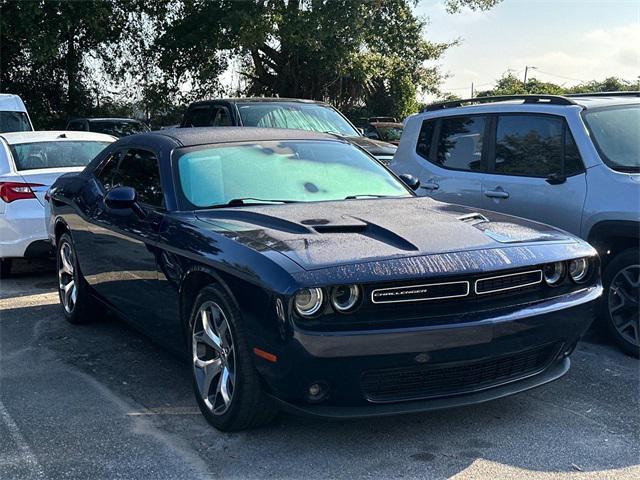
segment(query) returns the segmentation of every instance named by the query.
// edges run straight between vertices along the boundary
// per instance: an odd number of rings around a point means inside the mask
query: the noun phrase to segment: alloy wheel
[[[63,306],[67,314],[71,314],[76,305],[78,290],[78,276],[75,267],[75,256],[72,245],[64,241],[59,250],[59,255],[58,274],[60,298]]]
[[[635,346],[640,346],[640,307],[639,303],[640,297],[640,265],[629,265],[617,272],[611,282],[608,294],[608,306],[610,315],[614,326],[619,334],[626,340]]]
[[[201,305],[195,317],[192,332],[192,342],[194,374],[199,393],[207,408],[215,415],[223,415],[230,408],[233,398],[236,379],[236,366],[234,345],[229,323],[221,307],[216,302],[208,301]]]

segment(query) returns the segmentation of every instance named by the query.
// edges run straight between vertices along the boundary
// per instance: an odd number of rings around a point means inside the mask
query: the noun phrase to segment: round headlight
[[[556,285],[563,279],[565,272],[565,266],[564,262],[556,262],[549,264],[545,265],[543,271],[545,280],[548,285],[552,286]]]
[[[568,267],[570,276],[574,282],[579,283],[583,282],[586,278],[589,270],[589,261],[585,258],[578,258],[580,259],[571,260]]]
[[[344,286],[338,286],[333,289],[331,295],[331,302],[334,308],[339,312],[345,312],[354,308],[360,299],[360,288],[356,285],[348,285]]]
[[[322,306],[323,302],[323,291],[319,288],[306,288],[308,289],[303,289],[296,293],[294,300],[294,305],[296,310],[300,315],[308,317],[308,316],[312,316],[318,312]]]

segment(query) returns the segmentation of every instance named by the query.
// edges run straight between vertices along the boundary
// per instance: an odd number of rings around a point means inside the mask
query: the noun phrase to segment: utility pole
[[[471,86],[471,97],[469,98],[474,98],[474,84],[472,81]]]
[[[536,69],[536,67],[534,66],[525,66],[524,79],[523,83],[526,85],[527,81],[528,71],[530,69]]]

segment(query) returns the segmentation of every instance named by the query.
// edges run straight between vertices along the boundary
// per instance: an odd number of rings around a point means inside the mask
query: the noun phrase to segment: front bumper
[[[256,366],[263,377],[270,393],[286,410],[315,416],[340,417],[376,416],[416,412],[478,403],[513,394],[550,382],[562,376],[570,367],[568,356],[596,316],[602,285],[597,285],[510,311],[482,312],[475,320],[462,323],[449,323],[416,328],[342,332],[312,332],[296,329],[292,338],[284,346],[256,344],[278,355],[275,364],[256,358]],[[367,379],[370,372],[381,372],[382,384],[393,382],[396,369],[400,381],[382,396],[372,395]],[[328,395],[322,402],[314,403],[307,399],[308,388],[315,382],[328,387]],[[546,356],[525,369],[522,352],[544,351]],[[404,379],[411,375],[419,381],[430,381],[422,390]],[[410,396],[401,390],[408,385],[413,389]],[[460,379],[452,390],[452,377]],[[508,365],[497,360],[509,358]]]

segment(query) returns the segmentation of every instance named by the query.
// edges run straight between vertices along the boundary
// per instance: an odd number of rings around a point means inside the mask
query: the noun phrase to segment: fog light
[[[329,389],[327,385],[323,382],[314,382],[308,387],[307,392],[307,400],[314,403],[323,401],[327,397]]]

